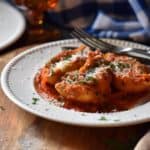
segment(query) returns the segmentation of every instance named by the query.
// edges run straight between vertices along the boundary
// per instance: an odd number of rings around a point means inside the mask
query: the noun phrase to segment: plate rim
[[[68,39],[66,40],[61,40],[52,42],[44,43],[46,44],[41,44],[37,46],[32,47],[16,56],[8,62],[4,68],[3,69],[1,73],[1,85],[2,89],[7,97],[8,97],[8,99],[24,110],[30,113],[43,118],[54,121],[67,124],[80,126],[95,127],[114,127],[123,126],[139,124],[141,123],[148,122],[150,121],[150,118],[146,118],[135,120],[126,121],[118,122],[109,122],[109,123],[105,121],[106,122],[100,122],[97,124],[89,123],[81,122],[83,123],[68,121],[67,119],[67,121],[63,119],[61,120],[57,118],[55,118],[49,117],[38,111],[30,107],[29,107],[22,102],[18,100],[17,99],[9,89],[9,85],[7,84],[7,80],[8,70],[11,69],[11,64],[13,63],[20,58],[31,52],[31,53],[37,50],[37,49],[44,48],[48,47],[54,44],[60,43],[66,41],[72,42],[76,40],[77,41],[76,39]],[[129,42],[127,41],[126,41],[124,42]],[[122,41],[121,39],[120,41]]]
[[[14,31],[16,32],[12,35],[14,36],[9,37],[6,42],[5,42],[1,44],[0,45],[0,51],[2,51],[9,46],[18,40],[24,32],[26,27],[26,24],[25,19],[22,13],[21,15],[21,11],[20,13],[19,10],[16,9],[12,6],[10,6],[12,5],[6,2],[0,1],[0,5],[4,5],[3,6],[8,8],[6,9],[12,10],[15,14],[15,15],[19,16],[17,17],[18,19],[18,21],[20,25],[19,30],[16,31],[18,32]]]

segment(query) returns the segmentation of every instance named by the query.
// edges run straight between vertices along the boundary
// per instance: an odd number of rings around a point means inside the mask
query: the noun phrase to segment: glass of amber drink
[[[40,42],[49,40],[53,40],[57,39],[60,35],[59,30],[54,27],[52,27],[52,25],[48,27],[45,27],[46,22],[45,21],[44,17],[45,17],[44,13],[50,10],[54,10],[56,8],[58,1],[59,0],[13,0],[16,5],[21,9],[26,17],[27,21],[28,29],[28,34],[32,40],[32,42],[34,38],[35,42]]]

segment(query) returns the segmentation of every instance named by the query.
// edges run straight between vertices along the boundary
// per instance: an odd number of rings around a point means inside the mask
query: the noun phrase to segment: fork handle
[[[141,54],[146,55],[150,57],[150,50],[145,50],[133,48],[125,48],[121,50],[121,53],[128,52],[132,52]]]
[[[135,51],[136,52],[130,51],[132,52],[125,52],[122,54],[128,54],[126,55],[134,57],[138,59],[142,62],[146,64],[150,65],[150,56],[148,56],[144,54],[139,53]]]

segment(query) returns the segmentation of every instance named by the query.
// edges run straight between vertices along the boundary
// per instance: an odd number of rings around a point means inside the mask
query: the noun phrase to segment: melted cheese
[[[89,51],[89,48],[85,48],[83,51],[79,51],[79,52],[73,55],[66,60],[58,61],[60,62],[55,63],[55,66],[53,68],[54,71],[58,70],[62,70],[63,71],[66,67],[70,65],[70,63],[77,60],[77,58],[82,58],[87,56]]]
[[[54,71],[59,70],[64,70],[70,63],[70,61],[68,60],[65,60],[61,61],[55,64],[55,65],[54,69],[53,67]]]
[[[97,78],[96,77],[96,75],[101,72],[105,71],[107,69],[111,67],[107,66],[104,66],[106,67],[99,67],[93,68],[93,71],[87,73],[86,76],[91,77]]]

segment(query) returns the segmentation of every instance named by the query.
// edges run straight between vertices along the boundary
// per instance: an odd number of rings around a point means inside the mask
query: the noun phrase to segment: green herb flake
[[[63,60],[67,60],[71,58],[73,56],[69,55],[65,57],[64,56]]]
[[[86,84],[91,83],[95,83],[96,81],[96,79],[95,78],[91,76],[89,76],[85,77],[83,80],[77,81],[80,83]]]
[[[78,74],[76,73],[75,73],[73,79],[75,82],[78,78]]]
[[[96,79],[91,76],[87,76],[86,79],[88,81],[92,81]]]
[[[113,62],[115,63],[111,63],[109,64],[112,70],[114,70],[114,71],[118,69],[121,71],[123,71],[124,68],[129,68],[131,66],[129,64],[125,63],[117,62]]]
[[[78,83],[82,84],[86,84],[89,83],[85,80],[79,80]]]
[[[113,63],[110,63],[110,66],[112,70],[115,70],[116,67],[115,66]]]
[[[67,82],[71,84],[72,83],[74,82],[72,80],[68,78],[69,79],[66,79]]]
[[[95,71],[95,68],[90,68],[87,72],[87,74],[92,73],[96,72]]]
[[[92,77],[88,77],[87,81],[88,80],[91,84],[92,83],[96,84],[97,82],[96,78]]]
[[[100,116],[102,117],[97,120],[106,121],[108,120],[105,116]]]
[[[125,64],[121,63],[117,63],[117,67],[121,70],[119,71],[123,71],[124,67],[125,69]]]
[[[53,68],[51,68],[50,71],[50,76],[53,76],[55,73]]]
[[[0,111],[5,111],[5,108],[2,106],[0,106]]]
[[[50,106],[53,102],[51,101],[49,101]]]
[[[37,101],[39,101],[39,98],[34,98],[33,96],[32,100],[32,104],[37,104]]]

